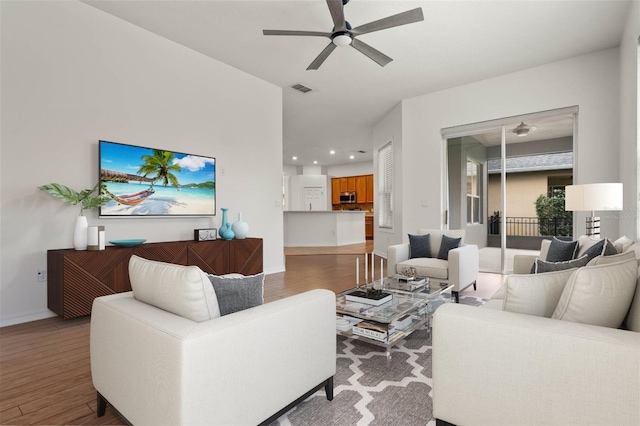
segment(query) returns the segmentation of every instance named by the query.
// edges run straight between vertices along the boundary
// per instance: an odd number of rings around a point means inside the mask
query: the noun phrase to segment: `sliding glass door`
[[[566,109],[526,115],[453,128],[443,129],[447,155],[447,179],[446,184],[447,228],[466,230],[465,243],[478,245],[481,250],[481,272],[511,273],[513,267],[513,255],[539,249],[541,240],[553,236],[569,239],[572,235],[572,213],[564,211],[564,187],[573,183],[573,125],[577,108]]]

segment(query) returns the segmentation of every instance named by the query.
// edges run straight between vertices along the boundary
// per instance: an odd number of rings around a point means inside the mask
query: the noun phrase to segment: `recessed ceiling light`
[[[319,162],[315,160],[314,159],[313,164],[317,164]]]
[[[335,150],[331,150],[330,153],[332,155],[336,154],[335,153]]]
[[[354,155],[349,155],[351,156],[348,158],[353,159],[356,157]]]
[[[299,158],[297,156],[293,156],[292,159],[292,160],[296,160]]]

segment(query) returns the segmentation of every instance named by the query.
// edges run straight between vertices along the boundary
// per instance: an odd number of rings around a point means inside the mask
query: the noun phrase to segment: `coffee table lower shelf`
[[[346,331],[338,330],[337,328],[336,333],[339,335],[361,341],[385,348],[387,357],[391,357],[391,348],[397,343],[408,336],[416,330],[430,321],[430,315],[425,314],[415,319],[404,330],[395,330],[391,336],[385,340],[380,340],[364,336],[358,334],[354,334],[351,330]]]

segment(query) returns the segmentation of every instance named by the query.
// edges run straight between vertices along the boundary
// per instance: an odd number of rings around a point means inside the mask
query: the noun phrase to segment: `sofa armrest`
[[[463,246],[450,250],[448,256],[449,282],[454,284],[453,292],[461,290],[470,284],[476,281],[479,270],[479,253],[477,245],[463,245]]]
[[[327,290],[315,290],[207,321],[197,323],[138,301],[129,292],[95,299],[92,312],[90,343],[92,376],[95,388],[133,424],[258,424],[336,373],[335,294]]]
[[[538,257],[537,255],[514,255],[513,266],[513,274],[530,274],[531,269],[535,262]]]
[[[433,330],[433,412],[435,418],[456,424],[528,425],[543,424],[555,425],[582,424],[640,424],[640,333],[594,326],[514,313],[447,303],[435,312]],[[459,401],[464,401],[466,409],[460,410]]]
[[[409,243],[403,243],[401,244],[393,245],[388,247],[387,252],[387,276],[390,277],[394,276],[397,272],[396,271],[396,265],[401,262],[409,259]]]

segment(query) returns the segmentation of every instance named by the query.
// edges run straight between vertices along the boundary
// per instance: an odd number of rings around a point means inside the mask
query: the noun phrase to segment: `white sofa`
[[[608,265],[593,265],[578,269],[534,275],[512,275],[492,300],[481,308],[452,304],[443,305],[435,312],[433,327],[433,413],[438,425],[640,425],[640,282],[632,280],[638,276],[636,259],[632,259]],[[561,301],[566,301],[566,287],[580,279],[578,273],[587,277],[595,271],[600,274],[601,282],[613,284],[596,297],[605,298],[619,290],[618,284],[624,281],[631,304],[628,310],[620,313],[627,316],[621,329],[555,319]],[[627,268],[624,280],[620,273],[611,271],[619,266]],[[596,282],[585,279],[587,288]]]
[[[90,341],[92,379],[98,394],[98,415],[103,415],[107,402],[133,425],[254,425],[273,420],[305,397],[324,386],[329,401],[333,398],[333,378],[336,368],[335,294],[327,290],[315,290],[213,319],[197,322],[174,314],[137,300],[131,292],[96,298],[92,310]]]
[[[387,250],[387,273],[390,278],[396,274],[402,274],[407,267],[415,267],[417,275],[429,277],[433,282],[449,283],[453,284],[452,295],[457,303],[459,299],[459,292],[471,285],[476,289],[476,281],[479,269],[479,260],[478,247],[474,245],[464,245],[465,230],[458,230],[418,229],[417,235],[430,234],[431,258],[416,258],[410,259],[410,243],[405,243],[389,246]],[[443,235],[455,238],[462,238],[460,247],[450,250],[448,260],[437,259]]]

